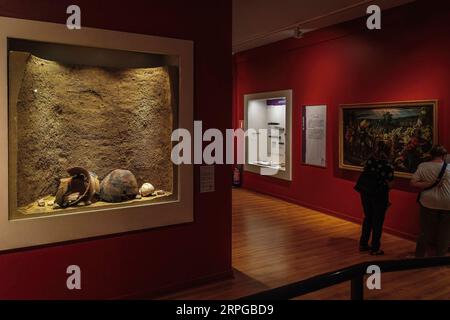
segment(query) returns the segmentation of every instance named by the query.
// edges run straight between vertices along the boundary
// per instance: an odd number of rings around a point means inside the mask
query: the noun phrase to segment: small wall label
[[[214,192],[215,190],[215,169],[213,165],[208,165],[206,166],[201,166],[200,169],[200,193],[207,193]]]

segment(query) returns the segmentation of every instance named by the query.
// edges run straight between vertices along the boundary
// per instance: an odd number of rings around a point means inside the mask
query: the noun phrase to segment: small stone
[[[41,207],[45,207],[45,200],[44,199],[40,199],[39,201],[38,199],[38,206]]]
[[[144,183],[139,190],[140,195],[144,197],[150,196],[155,190],[154,186],[152,184],[148,183]]]
[[[139,193],[137,196],[136,194],[136,199],[141,199],[142,197]]]
[[[157,190],[155,193],[155,195],[160,196],[165,195],[165,191],[163,190]]]
[[[54,206],[54,202],[55,201],[51,200],[47,202],[47,206]]]

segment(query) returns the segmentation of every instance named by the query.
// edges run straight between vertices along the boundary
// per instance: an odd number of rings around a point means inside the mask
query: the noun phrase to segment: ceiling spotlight
[[[294,38],[298,39],[302,38],[304,34],[299,26],[295,28],[294,31]]]

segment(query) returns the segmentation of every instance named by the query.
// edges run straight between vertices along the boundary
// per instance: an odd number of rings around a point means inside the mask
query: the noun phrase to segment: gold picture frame
[[[383,138],[392,143],[393,147],[392,161],[396,169],[395,173],[396,177],[407,178],[411,177],[416,167],[420,161],[398,151],[408,150],[403,153],[413,151],[417,154],[417,149],[412,149],[409,144],[419,142],[420,150],[429,148],[433,145],[438,143],[438,100],[417,100],[413,101],[385,102],[350,104],[341,104],[339,110],[339,169],[358,171],[363,171],[362,159],[373,150],[369,144],[376,139],[367,132],[365,140],[361,138],[361,131],[375,131],[378,138],[383,132]],[[384,123],[390,129],[380,128]],[[350,143],[356,145],[356,152],[354,147],[350,148]],[[415,126],[407,126],[414,121],[416,122]],[[417,136],[412,137],[408,135],[412,132]],[[358,156],[358,146],[362,148]],[[384,113],[379,112],[384,109],[388,111]],[[423,157],[426,152],[420,153]],[[423,139],[423,149],[421,144]]]

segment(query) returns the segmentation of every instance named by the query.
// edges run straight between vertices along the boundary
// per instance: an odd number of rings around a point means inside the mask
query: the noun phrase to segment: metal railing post
[[[358,276],[352,279],[351,282],[351,300],[364,300],[364,276],[362,275],[358,275]]]

